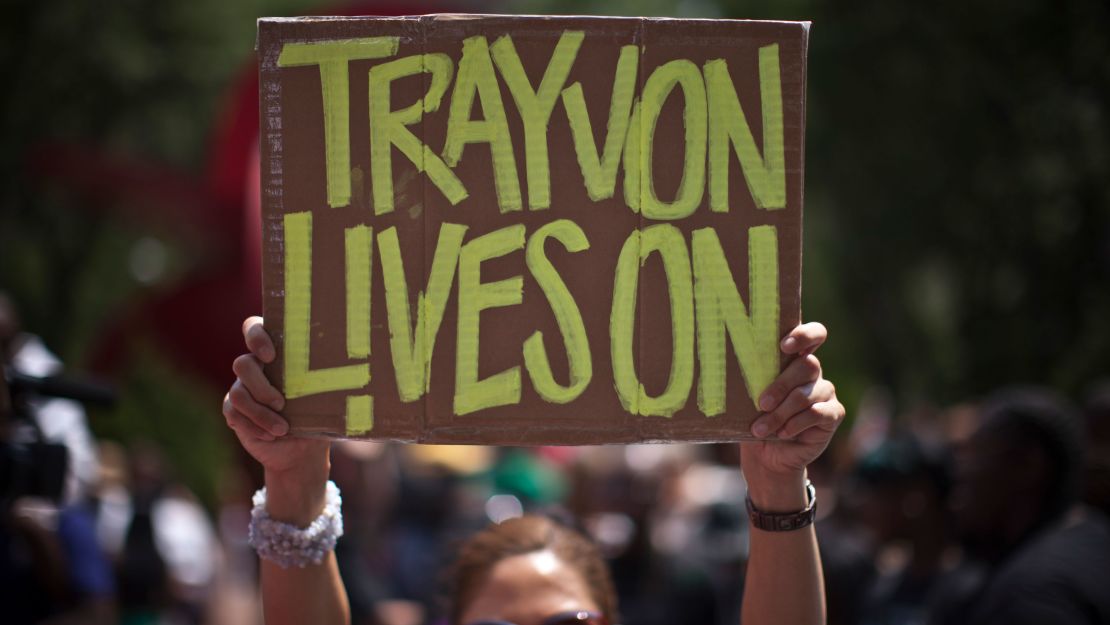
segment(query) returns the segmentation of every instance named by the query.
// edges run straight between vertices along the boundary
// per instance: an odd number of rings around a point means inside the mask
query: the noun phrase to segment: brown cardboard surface
[[[749,268],[750,229],[774,228],[778,282],[777,339],[799,322],[806,50],[809,24],[722,20],[444,15],[403,18],[304,18],[259,20],[264,317],[280,354],[266,373],[289,397],[284,414],[300,434],[449,443],[514,444],[584,444],[650,441],[723,441],[744,439],[757,413],[729,335],[724,338],[724,409],[710,417],[702,410],[699,326],[710,307],[693,295],[707,270],[693,262],[695,239],[711,232],[719,242],[746,313],[753,313],[748,272],[767,272],[767,267]],[[633,90],[638,101],[648,84],[659,93],[670,68],[681,78],[661,103],[652,144],[651,173],[626,189],[626,172],[641,162],[620,158],[611,197],[590,198],[579,161],[564,90],[579,84],[597,152],[605,145],[621,46],[632,46],[637,66]],[[776,45],[781,103],[785,206],[759,206],[732,144],[727,143],[727,208],[713,211],[709,193],[711,157],[701,155],[726,126],[706,117],[708,67],[722,59],[759,154],[766,155],[761,54]],[[418,55],[420,69],[450,58],[452,70],[440,103],[403,126],[428,149],[415,163],[394,145],[390,151],[393,208],[384,210],[385,185],[375,190],[372,145],[371,99],[384,88],[372,68]],[[395,37],[396,49],[388,54],[346,61],[348,169],[332,168],[331,181],[345,177],[351,194],[330,206],[323,70],[318,63],[278,63],[286,47]],[[581,39],[545,126],[549,185],[540,183],[542,140],[527,143],[524,116],[505,75],[516,57],[532,90],[539,88],[562,36],[581,32]],[[548,292],[561,281],[582,319],[592,375],[579,391],[561,399],[542,396],[522,347],[537,331],[555,384],[572,386],[570,356]],[[465,72],[495,77],[496,88],[479,89],[469,111],[459,107],[455,116],[496,126],[502,114],[507,131],[492,144],[470,135],[454,163],[448,141],[452,103],[466,94],[459,77]],[[613,321],[615,277],[623,249],[638,269],[632,315]],[[436,86],[429,70],[392,81],[388,110],[410,107]],[[651,193],[665,206],[677,199],[684,174],[694,180],[703,166],[700,200],[681,216],[636,207]],[[347,243],[353,229],[369,237],[368,284],[351,280]],[[681,241],[686,256],[668,252],[672,270],[687,290],[673,300],[661,253],[638,254],[652,240]],[[369,354],[352,347],[361,329],[349,330],[348,297],[369,303]],[[558,221],[565,232],[579,228],[589,247],[571,252],[558,237],[539,245],[536,232],[553,230]],[[466,192],[453,200],[429,174],[438,159]],[[429,382],[414,385],[394,362],[420,363],[430,353]],[[502,240],[503,250],[480,263],[466,263],[484,235]],[[496,387],[485,403],[459,390],[493,378],[520,382]],[[427,291],[438,253],[445,269],[436,298],[429,294],[421,316],[416,293]],[[471,307],[480,291],[505,304],[482,309],[460,324],[460,306]],[[290,301],[288,276],[311,279],[296,291],[306,316]],[[535,264],[545,258],[560,280],[538,280]],[[459,354],[477,361],[476,380],[464,379]],[[643,384],[643,406],[637,388],[614,380],[618,368]],[[305,240],[285,226],[311,218],[311,236]],[[773,357],[744,361],[779,371],[777,352]],[[478,267],[478,279],[461,286],[464,266]],[[614,365],[614,336],[632,337],[616,349],[623,367]],[[290,354],[307,355],[307,372],[291,363]],[[676,345],[685,355],[685,366],[671,367]],[[404,268],[388,274],[385,261],[399,257]],[[644,115],[627,132],[645,137]],[[407,286],[407,322],[397,286]],[[352,395],[363,416],[347,418]],[[453,231],[463,252],[450,254]],[[669,389],[674,401],[651,404]],[[685,159],[689,136],[696,149]]]

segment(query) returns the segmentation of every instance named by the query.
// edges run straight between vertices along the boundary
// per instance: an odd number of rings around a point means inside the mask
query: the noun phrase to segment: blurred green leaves
[[[6,95],[0,102],[0,289],[8,291],[19,306],[25,330],[40,334],[77,374],[106,324],[144,293],[171,285],[185,266],[197,262],[198,252],[121,218],[108,206],[90,206],[87,197],[58,180],[36,178],[29,173],[37,151],[61,144],[79,146],[93,156],[119,157],[168,167],[200,179],[214,122],[232,79],[250,70],[256,17],[301,12],[311,3],[301,0],[201,0],[155,3],[138,0],[111,0],[106,2],[18,0],[6,3],[0,25],[0,80]],[[115,410],[95,413],[90,424],[98,435],[126,442],[138,439],[154,440],[164,449],[181,477],[210,504],[230,450],[219,412],[220,389],[207,388],[174,366],[174,356],[149,349],[137,354],[120,379],[121,402]],[[160,271],[135,271],[142,264]],[[138,205],[133,211],[156,210]]]
[[[1073,394],[1107,372],[1096,359],[1110,348],[1110,334],[1104,321],[1110,309],[1110,123],[1110,40],[1102,26],[1110,22],[1107,4],[1092,0],[992,4],[945,1],[923,4],[853,0],[816,5],[811,53],[807,218],[825,244],[809,249],[807,286],[820,279],[836,283],[835,300],[814,302],[816,308],[840,308],[840,317],[860,329],[852,358],[864,362],[872,380],[891,386],[904,402],[949,402],[1014,383],[1043,383]]]

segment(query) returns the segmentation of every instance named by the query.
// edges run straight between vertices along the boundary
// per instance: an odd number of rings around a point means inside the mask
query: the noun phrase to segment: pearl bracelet
[[[272,519],[266,509],[267,492],[265,487],[257,491],[252,498],[253,506],[249,528],[249,543],[261,557],[269,560],[284,568],[295,566],[303,568],[310,564],[320,564],[328,552],[333,550],[339,537],[343,536],[343,527],[340,492],[335,483],[329,480],[326,487],[326,504],[320,515],[303,529],[290,524]]]

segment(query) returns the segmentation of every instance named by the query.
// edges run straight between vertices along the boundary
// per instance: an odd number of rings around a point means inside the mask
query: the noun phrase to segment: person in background
[[[5,607],[2,622],[15,624],[37,622],[50,618],[53,622],[110,623],[116,621],[115,581],[108,559],[96,540],[94,519],[88,495],[97,475],[96,456],[83,405],[73,400],[43,396],[12,388],[6,383],[10,373],[39,378],[60,374],[63,365],[38,336],[24,332],[15,303],[0,290],[0,589],[0,601]],[[49,454],[35,453],[49,448],[54,450]]]
[[[832,384],[823,378],[820,363],[812,353],[827,339],[825,327],[813,323],[798,326],[781,341],[782,352],[793,359],[758,399],[763,413],[752,426],[753,435],[761,439],[773,436],[782,440],[741,443],[741,469],[748,483],[748,506],[753,523],[742,613],[743,622],[752,625],[786,623],[802,625],[824,623],[825,611],[822,573],[813,526],[814,496],[806,478],[806,467],[823,452],[845,414]],[[244,321],[244,336],[250,353],[239,357],[232,366],[238,378],[223,400],[223,415],[245,449],[264,466],[266,487],[256,495],[252,523],[253,542],[262,556],[262,589],[264,610],[268,623],[350,623],[350,609],[332,549],[342,526],[338,491],[329,481],[329,442],[289,436],[289,424],[279,415],[285,400],[263,375],[262,365],[275,359],[275,349],[259,317]],[[617,607],[605,597],[612,594],[609,573],[585,563],[597,561],[579,539],[534,517],[492,526],[462,545],[450,610],[453,625],[549,625],[617,623]],[[485,543],[510,545],[505,548],[482,548]],[[464,564],[477,558],[483,565],[469,568]],[[468,557],[476,552],[490,555],[479,558]]]
[[[980,409],[980,424],[967,442],[956,450],[951,505],[958,534],[968,556],[981,562],[984,570],[976,583],[961,584],[964,593],[941,601],[932,622],[945,625],[1110,624],[1110,584],[1106,583],[1110,564],[1110,522],[1101,512],[1079,503],[1083,450],[1079,418],[1065,402],[1043,389],[1009,389],[990,397]]]
[[[893,436],[863,458],[853,473],[857,491],[859,519],[871,535],[879,551],[880,573],[867,596],[859,622],[864,625],[924,625],[928,620],[934,598],[938,593],[948,567],[950,534],[947,516],[947,500],[951,481],[948,460],[941,450],[927,447],[915,437],[907,433]]]
[[[127,482],[105,485],[100,492],[96,533],[115,561],[118,580],[121,618],[126,623],[145,623],[168,619],[176,623],[200,623],[206,620],[207,603],[214,578],[218,549],[215,529],[195,496],[174,479],[161,449],[153,443],[140,441],[133,444],[125,457],[116,460],[126,464]]]
[[[1085,438],[1087,445],[1084,502],[1100,510],[1105,514],[1110,515],[1110,380],[1102,380],[1088,393],[1084,408],[1086,420],[1086,434]]]
[[[95,441],[89,428],[85,410],[80,402],[64,398],[33,395],[27,398],[25,407],[34,424],[21,424],[20,430],[35,428],[43,441],[65,445],[68,461],[61,506],[67,506],[83,502],[90,492],[98,475],[98,464]],[[24,331],[16,305],[4,292],[0,290],[0,364],[26,376],[41,378],[62,374],[64,364],[46,345],[39,336]],[[17,431],[12,434],[20,438],[28,438],[30,433]]]

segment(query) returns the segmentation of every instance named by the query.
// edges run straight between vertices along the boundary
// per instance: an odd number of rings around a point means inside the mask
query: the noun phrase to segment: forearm
[[[750,551],[743,599],[742,622],[746,625],[770,625],[782,623],[816,625],[825,623],[824,582],[814,527],[810,526],[799,530],[779,532],[764,531],[753,527],[750,533]],[[761,511],[777,513],[793,512],[806,508],[805,472],[786,475],[769,475],[761,473],[758,468],[745,466],[744,470],[754,506]]]
[[[329,552],[319,566],[311,564],[303,568],[293,566],[285,569],[266,559],[262,559],[261,574],[263,603],[265,619],[269,625],[301,625],[307,623],[326,625],[345,625],[350,623],[349,604],[339,571],[334,552]],[[301,527],[307,527],[324,509],[326,486],[330,466],[326,457],[287,474],[266,473],[267,497],[267,511],[272,518]]]

